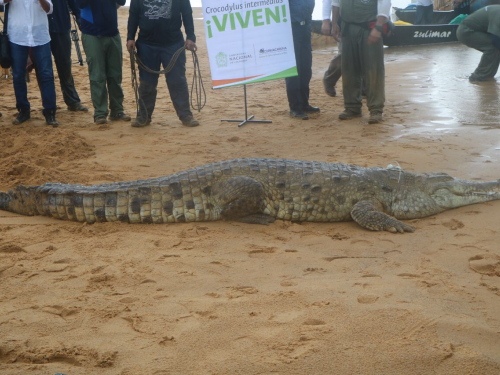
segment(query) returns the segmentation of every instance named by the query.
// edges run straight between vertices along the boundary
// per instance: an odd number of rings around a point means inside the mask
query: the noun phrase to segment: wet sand
[[[272,373],[289,374],[500,374],[500,239],[498,219],[500,201],[460,208],[412,222],[417,232],[399,235],[366,231],[353,222],[328,224],[277,222],[267,226],[222,222],[167,225],[83,224],[0,212],[0,373],[10,374],[235,374]],[[219,120],[244,116],[242,87],[212,90],[201,21],[196,22],[201,67],[207,89],[207,105],[198,116],[200,128],[184,128],[175,116],[165,82],[161,81],[153,125],[139,130],[122,121],[99,126],[92,123],[92,115],[68,112],[63,105],[57,116],[62,125],[57,129],[45,127],[36,82],[29,84],[33,120],[18,127],[10,124],[16,113],[11,81],[0,80],[0,192],[21,184],[53,182],[90,184],[161,176],[210,162],[237,157],[269,157],[352,163],[364,166],[384,166],[397,163],[404,169],[420,172],[443,171],[457,177],[489,181],[500,177],[499,83],[493,82],[471,85],[467,79],[481,55],[459,44],[386,50],[387,98],[384,124],[368,126],[366,107],[363,118],[341,123],[336,117],[342,109],[342,97],[332,98],[324,94],[321,78],[336,47],[315,36],[311,104],[321,107],[321,115],[307,121],[289,119],[284,81],[274,81],[248,86],[249,112],[259,119],[273,120],[273,124],[248,124],[241,128]],[[74,66],[74,75],[83,103],[91,105],[86,67]],[[128,56],[124,56],[125,110],[131,115],[135,110]],[[122,36],[126,35],[126,9],[120,9]]]

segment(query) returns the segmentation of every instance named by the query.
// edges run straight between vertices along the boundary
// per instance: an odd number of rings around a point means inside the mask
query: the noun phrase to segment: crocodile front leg
[[[415,228],[400,221],[384,213],[382,205],[378,202],[374,201],[360,201],[354,205],[351,211],[351,216],[355,222],[356,222],[363,228],[375,231],[388,231],[394,233],[414,232]]]
[[[263,212],[266,206],[266,202],[264,189],[261,183],[252,178],[243,176],[237,176],[220,182],[215,190],[218,192],[216,197],[222,207],[221,216],[224,220],[230,220],[243,222],[253,224],[264,224],[266,225],[275,221],[275,218]]]

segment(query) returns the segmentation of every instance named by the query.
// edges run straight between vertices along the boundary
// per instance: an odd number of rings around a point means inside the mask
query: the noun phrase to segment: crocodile
[[[346,164],[279,159],[247,158],[212,163],[163,177],[127,182],[121,182],[89,186],[55,183],[49,183],[39,186],[19,186],[10,191],[0,193],[0,209],[26,215],[44,215],[59,219],[83,222],[171,223],[228,220],[259,224],[269,224],[279,219],[297,222],[333,222],[353,220],[362,227],[371,230],[397,233],[414,232],[414,227],[401,221],[426,217],[456,207],[500,199],[500,180],[484,182],[473,181],[455,178],[443,173],[411,173],[394,166],[369,168]]]

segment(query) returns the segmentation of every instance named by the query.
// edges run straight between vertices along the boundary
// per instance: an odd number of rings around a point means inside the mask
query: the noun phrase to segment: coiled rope
[[[133,87],[136,101],[136,107],[137,119],[139,119],[140,100],[146,113],[145,123],[141,123],[141,125],[145,125],[149,118],[145,104],[139,96],[138,90],[139,84],[137,79],[136,64],[147,72],[152,74],[163,75],[167,75],[173,68],[178,58],[187,47],[183,46],[175,52],[166,68],[159,71],[155,71],[146,66],[141,60],[135,50],[130,51],[131,74],[132,86]],[[191,108],[200,112],[206,103],[206,94],[203,82],[198,58],[195,51],[191,51],[194,71],[190,95],[190,102]],[[194,90],[196,95],[192,95]],[[194,99],[197,102],[194,104]]]

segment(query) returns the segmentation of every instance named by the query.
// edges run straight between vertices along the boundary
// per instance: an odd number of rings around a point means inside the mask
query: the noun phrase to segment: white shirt
[[[50,42],[49,28],[47,14],[53,13],[53,5],[51,0],[46,0],[50,5],[50,10],[46,13],[38,0],[15,0],[9,3],[8,24],[9,41],[18,45],[31,47],[40,46]],[[4,0],[0,0],[0,5],[4,4]]]
[[[377,16],[382,16],[387,18],[388,20],[391,10],[391,0],[378,0],[378,12]],[[330,11],[328,17],[322,19],[330,19],[331,17],[331,8],[332,6],[336,7],[340,7],[340,0],[328,0],[323,0],[323,17],[325,17],[326,13],[326,2],[330,1]]]
[[[428,6],[433,5],[433,0],[417,0],[417,6]]]

